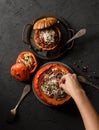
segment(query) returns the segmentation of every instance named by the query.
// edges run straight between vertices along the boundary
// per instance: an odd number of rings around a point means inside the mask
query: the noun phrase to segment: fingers
[[[62,77],[59,82],[59,86],[62,87],[64,85],[66,85],[66,79],[69,80],[67,79],[72,79],[72,78],[76,79],[77,77],[75,73],[73,74],[69,73],[63,76]]]
[[[64,89],[64,90],[67,94],[72,96],[73,94],[74,96],[75,90],[80,88],[80,85],[77,79],[77,75],[75,73],[73,74],[69,73],[67,74],[61,77],[63,78],[60,79],[59,86],[60,87],[63,89]]]
[[[66,84],[66,75],[62,76],[62,77],[59,82],[59,87],[64,88],[64,87]]]
[[[60,81],[60,82],[66,80],[66,78],[71,77],[77,78],[75,77],[77,77],[75,73],[73,74],[69,73],[63,76],[62,77]]]
[[[62,77],[59,82],[59,84],[65,84],[66,80],[65,77]]]
[[[77,78],[77,75],[75,73],[71,75],[74,76],[72,77]]]

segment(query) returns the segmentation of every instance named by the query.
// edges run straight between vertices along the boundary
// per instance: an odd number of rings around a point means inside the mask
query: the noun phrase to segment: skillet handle
[[[32,24],[28,24],[24,25],[22,32],[22,40],[25,44],[29,45],[30,49],[32,46],[30,40],[30,36],[33,26]]]
[[[72,27],[71,29],[71,27],[67,21],[65,19],[61,18],[57,18],[63,25],[66,30],[67,28],[68,33],[70,33],[72,37],[73,35],[74,37],[75,31]],[[67,44],[67,40],[65,44],[66,46],[67,51],[68,50],[72,49],[72,48],[74,44],[74,40],[73,40],[69,43],[71,44]]]
[[[70,44],[67,48],[67,50],[69,50],[73,47],[74,43],[74,40],[72,40]],[[68,29],[68,31],[70,31],[73,36],[75,32],[73,29],[72,29]]]

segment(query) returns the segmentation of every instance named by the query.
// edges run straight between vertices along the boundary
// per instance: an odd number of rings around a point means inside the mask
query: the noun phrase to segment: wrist
[[[84,94],[85,96],[85,91],[81,88],[77,89],[75,91],[71,96],[74,100],[76,100],[83,96]]]

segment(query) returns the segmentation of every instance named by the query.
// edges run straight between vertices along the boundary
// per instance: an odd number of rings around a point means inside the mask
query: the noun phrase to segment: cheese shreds
[[[43,34],[44,40],[44,41],[49,43],[49,44],[55,41],[54,35],[55,37],[55,32],[52,30],[45,30],[47,31]]]
[[[61,99],[66,97],[66,95],[67,95],[63,89],[59,87],[59,80],[60,80],[62,76],[66,74],[64,70],[59,70],[56,68],[51,68],[51,69],[44,73],[43,75],[43,79],[41,85],[41,90],[47,95],[51,97],[56,99],[57,100],[61,100]]]
[[[39,34],[39,38],[42,42],[43,39],[43,44],[45,44],[47,46],[56,44],[57,39],[58,41],[58,36],[56,32],[52,29],[47,30],[46,28],[45,30],[41,30]]]

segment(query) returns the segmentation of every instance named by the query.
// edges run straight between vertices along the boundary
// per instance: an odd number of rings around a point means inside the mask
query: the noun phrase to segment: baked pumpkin
[[[58,45],[60,41],[61,37],[61,33],[60,29],[57,25],[57,23],[58,19],[54,17],[43,17],[45,18],[41,18],[35,21],[33,26],[34,32],[34,39],[35,43],[37,46],[39,48],[45,51],[47,51],[55,49]]]
[[[37,66],[38,65],[37,60],[35,56],[32,52],[24,51],[26,52],[21,52],[18,56],[16,62],[17,63],[22,63],[27,67],[30,74],[31,74],[36,70]]]
[[[52,27],[40,30],[35,30],[34,37],[35,44],[41,49],[44,50],[48,50],[46,51],[51,50],[52,50],[56,48],[58,45],[60,41],[61,35],[60,29],[59,28],[55,26],[56,27]]]
[[[33,81],[33,86],[32,86],[34,90],[34,91],[39,99],[40,99],[47,104],[54,106],[62,105],[63,104],[70,99],[70,96],[66,94],[64,90],[63,89],[59,87],[59,81],[63,75],[68,74],[66,73],[70,73],[70,70],[65,66],[61,64],[51,63],[49,64],[48,64],[42,67],[41,68],[36,74]]]

